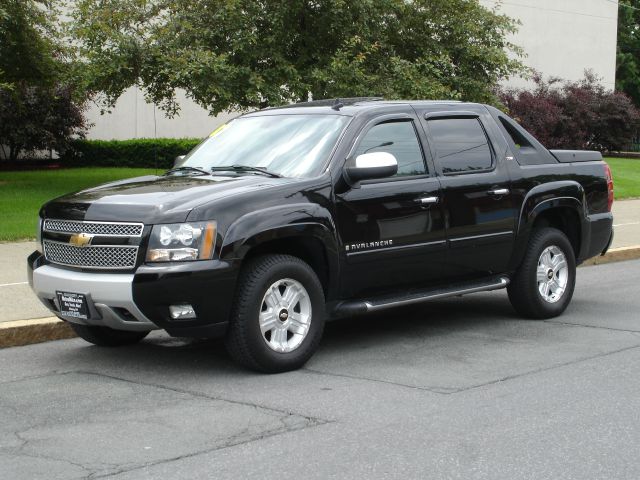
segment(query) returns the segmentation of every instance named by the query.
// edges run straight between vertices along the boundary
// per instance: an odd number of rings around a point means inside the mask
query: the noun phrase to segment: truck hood
[[[194,208],[222,198],[290,183],[294,179],[265,177],[260,175],[247,174],[236,176],[213,175],[209,176],[145,176],[110,183],[57,198],[46,204],[41,213],[44,217],[80,220],[118,221],[131,221],[147,223],[172,223],[185,221],[190,211]]]

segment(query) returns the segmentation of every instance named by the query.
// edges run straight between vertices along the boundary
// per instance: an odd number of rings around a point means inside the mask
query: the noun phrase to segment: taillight
[[[610,213],[612,206],[614,199],[614,185],[612,173],[609,165],[605,163],[605,174],[607,183],[608,199],[608,210]]]

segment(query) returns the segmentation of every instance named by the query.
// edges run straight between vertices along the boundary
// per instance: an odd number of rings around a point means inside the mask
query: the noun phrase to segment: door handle
[[[502,189],[497,189],[489,190],[488,193],[489,195],[496,196],[502,196],[506,195],[510,193],[510,190],[505,188],[500,188]]]
[[[433,197],[425,197],[417,199],[416,201],[424,205],[429,204],[435,204],[438,202],[439,198],[435,196],[431,196]]]

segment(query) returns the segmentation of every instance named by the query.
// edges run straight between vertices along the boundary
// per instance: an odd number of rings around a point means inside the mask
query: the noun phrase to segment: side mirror
[[[393,176],[398,172],[398,164],[395,156],[387,152],[374,152],[372,153],[365,153],[360,155],[355,158],[355,166],[346,167],[344,171],[347,182],[352,186],[363,180],[382,178]]]
[[[185,157],[185,155],[180,155],[175,157],[173,166],[174,168],[180,166],[182,163]]]

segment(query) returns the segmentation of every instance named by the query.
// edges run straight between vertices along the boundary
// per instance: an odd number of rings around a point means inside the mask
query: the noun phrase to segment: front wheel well
[[[329,288],[330,276],[329,265],[326,251],[322,241],[315,237],[308,236],[306,237],[293,237],[271,240],[259,244],[251,248],[244,257],[243,263],[250,259],[261,255],[276,254],[284,254],[294,256],[301,259],[311,267],[318,277],[326,298]]]
[[[544,211],[539,214],[534,222],[533,227],[534,231],[541,228],[548,227],[553,227],[563,232],[568,238],[574,251],[574,255],[577,259],[579,255],[581,246],[581,223],[578,214],[574,209],[566,207],[556,207]]]

